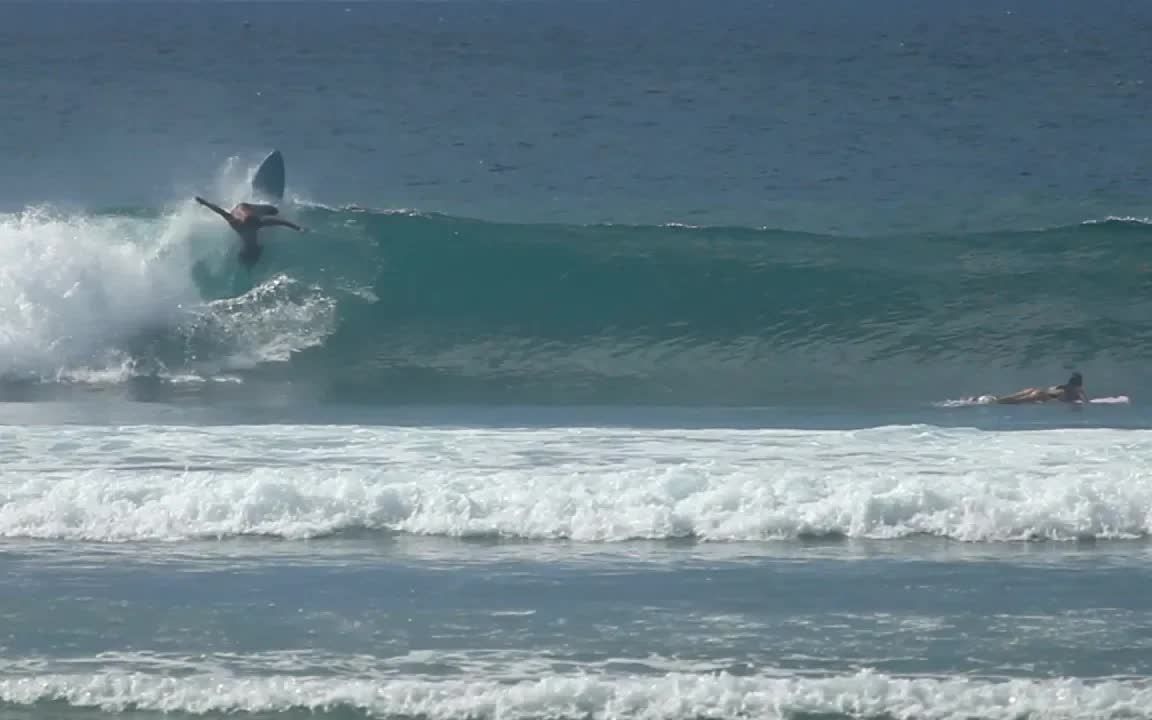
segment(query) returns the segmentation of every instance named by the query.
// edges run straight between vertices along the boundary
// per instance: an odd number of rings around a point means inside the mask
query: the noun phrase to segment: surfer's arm
[[[303,228],[289,221],[280,218],[266,217],[260,218],[260,224],[262,227],[269,226],[276,226],[276,225],[288,227],[298,231],[303,231]]]
[[[232,219],[232,215],[220,207],[196,195],[195,199],[199,204],[206,207],[219,215],[231,223]]]

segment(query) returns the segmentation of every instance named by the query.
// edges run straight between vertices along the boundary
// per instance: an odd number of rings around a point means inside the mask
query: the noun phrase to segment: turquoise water
[[[4,394],[37,397],[65,394],[72,386],[143,384],[159,398],[284,393],[306,396],[309,402],[759,406],[837,407],[862,411],[919,409],[957,397],[1008,392],[1021,385],[1062,381],[1073,368],[1085,373],[1095,396],[1121,396],[1147,386],[1149,347],[1145,223],[1114,220],[1027,232],[847,237],[751,228],[491,223],[437,215],[296,207],[289,215],[310,229],[302,239],[271,230],[262,263],[250,273],[239,270],[224,224],[204,210],[185,205],[168,213],[41,214],[6,224],[9,258],[20,270],[7,289],[12,302]],[[63,257],[79,233],[94,254]],[[43,296],[43,302],[22,303],[31,293]]]
[[[1142,155],[1151,13],[1139,3],[799,3],[401,2],[7,4],[0,49],[0,447],[0,716],[16,718],[375,718],[445,720],[1139,718],[1152,706],[1149,435],[1149,178]],[[267,230],[264,258],[250,274],[237,266],[235,239],[217,217],[190,202],[195,193],[225,205],[244,198],[247,174],[272,147],[286,155],[289,193],[281,213],[310,231]],[[1080,369],[1090,396],[1131,402],[1051,407],[962,406],[957,399],[1060,382]]]

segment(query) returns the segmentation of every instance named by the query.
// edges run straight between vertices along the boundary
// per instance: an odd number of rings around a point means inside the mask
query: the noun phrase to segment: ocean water
[[[1152,718],[1152,412],[1143,400],[1152,382],[1152,181],[1143,150],[1152,97],[1152,9],[1144,3],[986,0],[972,2],[477,0],[0,3],[0,719],[219,720],[1079,720]],[[266,230],[263,260],[247,273],[229,228],[190,200],[243,201],[249,173],[273,147],[286,155],[289,191],[281,213],[309,231]],[[967,398],[1062,382],[1077,369],[1096,403],[1068,406],[980,406]]]

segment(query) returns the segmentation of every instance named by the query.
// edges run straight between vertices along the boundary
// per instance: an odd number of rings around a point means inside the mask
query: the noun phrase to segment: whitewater
[[[4,507],[0,512],[0,537],[110,542],[187,540],[251,536],[317,540],[358,532],[486,539],[563,540],[592,543],[687,539],[709,542],[793,542],[806,539],[901,539],[925,536],[970,542],[1140,540],[1152,532],[1152,496],[1144,461],[1152,447],[1146,434],[1112,430],[1050,430],[1004,433],[925,426],[885,427],[859,431],[679,430],[580,428],[451,429],[274,425],[266,427],[125,427],[13,428],[6,433]]]

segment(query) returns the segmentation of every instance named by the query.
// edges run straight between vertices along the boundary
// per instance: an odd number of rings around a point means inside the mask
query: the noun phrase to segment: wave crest
[[[950,236],[834,237],[767,229],[666,226],[586,226],[501,224],[428,214],[298,206],[286,211],[314,231],[305,237],[269,236],[264,260],[251,280],[237,274],[232,237],[217,221],[180,209],[168,214],[129,213],[60,219],[31,214],[0,220],[6,268],[0,275],[0,343],[7,352],[0,376],[26,375],[50,381],[88,370],[128,367],[163,377],[242,370],[246,379],[271,374],[339,400],[569,403],[760,404],[786,402],[888,403],[1005,392],[1024,384],[1059,382],[1072,365],[1085,372],[1091,390],[1120,395],[1149,380],[1152,336],[1146,224],[1114,219],[1042,231]],[[1092,385],[1105,374],[1116,386]]]

